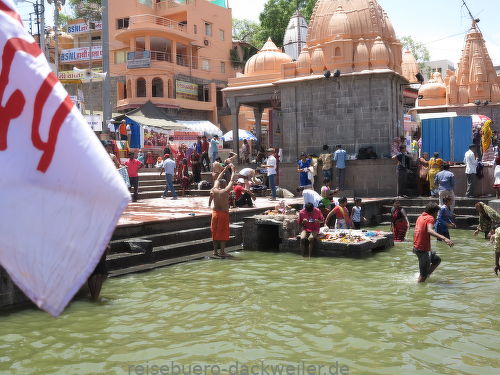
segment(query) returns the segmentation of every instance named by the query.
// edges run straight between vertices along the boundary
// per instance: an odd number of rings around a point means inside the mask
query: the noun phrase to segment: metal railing
[[[166,9],[173,8],[189,4],[193,2],[193,0],[161,0],[156,3],[156,9],[161,11]]]
[[[140,15],[131,16],[129,22],[130,26],[129,27],[135,24],[140,24],[142,23],[159,25],[166,28],[182,32],[187,32],[187,26],[176,21],[166,18],[148,14],[144,14]]]
[[[172,62],[172,60],[171,53],[156,51],[151,51],[151,60],[156,61],[161,61]]]

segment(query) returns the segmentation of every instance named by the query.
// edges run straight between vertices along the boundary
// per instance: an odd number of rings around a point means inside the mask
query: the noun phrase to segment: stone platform
[[[317,242],[314,255],[312,256],[325,257],[340,257],[361,258],[366,257],[376,252],[383,251],[394,246],[394,238],[392,233],[384,232],[380,235],[372,239],[356,243],[350,243],[328,242],[321,240]],[[300,239],[294,238],[286,238],[288,239],[283,239],[280,245],[280,251],[301,254]]]

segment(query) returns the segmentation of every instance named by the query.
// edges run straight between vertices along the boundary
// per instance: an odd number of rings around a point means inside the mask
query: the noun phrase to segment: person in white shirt
[[[322,201],[323,197],[311,188],[298,187],[297,192],[302,192],[302,196],[304,200],[304,208],[307,203],[312,203],[314,207],[318,208],[319,203]]]
[[[271,201],[275,201],[276,199],[276,181],[277,167],[277,163],[276,159],[274,155],[275,151],[272,147],[267,150],[268,157],[266,162],[265,165],[262,165],[262,168],[267,168],[268,182],[270,186],[272,194]]]
[[[251,187],[253,184],[257,184],[261,183],[257,180],[256,175],[256,170],[255,170],[251,168],[245,168],[238,172],[238,178],[243,178],[245,181],[245,188],[249,191]]]
[[[476,175],[476,171],[478,163],[475,153],[475,145],[471,144],[468,151],[465,153],[464,162],[466,166],[465,171],[467,183],[466,196],[470,198],[474,197],[474,187]]]
[[[160,172],[160,177],[165,171],[166,181],[166,187],[164,193],[162,194],[162,198],[165,199],[169,190],[171,191],[173,196],[172,199],[177,201],[177,194],[173,182],[174,175],[175,171],[176,163],[171,157],[169,153],[165,155],[165,160],[162,165],[162,168]]]

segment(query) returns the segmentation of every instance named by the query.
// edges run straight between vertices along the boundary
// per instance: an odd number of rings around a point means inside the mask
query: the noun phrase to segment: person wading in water
[[[229,239],[230,232],[229,223],[229,202],[230,194],[232,190],[233,182],[235,175],[235,169],[233,165],[229,164],[224,169],[217,178],[211,191],[209,205],[210,207],[212,199],[214,203],[211,222],[211,228],[213,244],[213,255],[224,257],[228,255],[225,252],[226,243]],[[227,170],[231,170],[231,178],[228,184],[222,177]],[[220,252],[217,251],[220,247]]]

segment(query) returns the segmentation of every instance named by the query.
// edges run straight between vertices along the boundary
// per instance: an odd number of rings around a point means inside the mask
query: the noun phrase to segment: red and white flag
[[[67,93],[52,71],[34,39],[24,30],[20,17],[11,0],[0,0],[0,262],[20,289],[38,306],[55,316],[60,314],[94,269],[108,243],[120,216],[131,197],[124,183],[101,144],[70,99]]]

